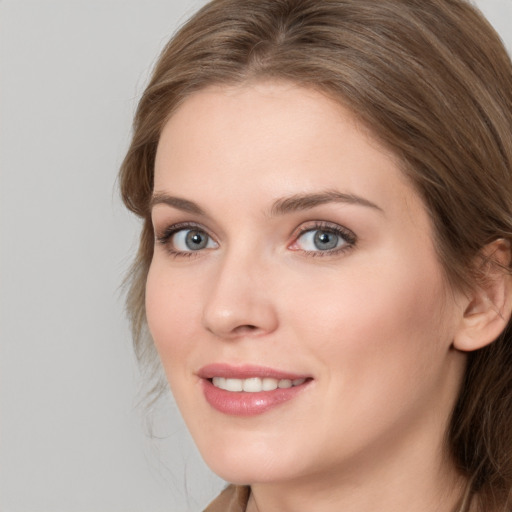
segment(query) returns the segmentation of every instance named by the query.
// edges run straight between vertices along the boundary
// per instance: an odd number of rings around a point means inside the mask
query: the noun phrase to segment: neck
[[[352,454],[337,465],[325,465],[323,472],[303,474],[289,474],[287,480],[252,483],[250,500],[246,512],[337,512],[442,512],[458,512],[467,482],[448,455],[445,434],[460,386],[461,371],[451,372],[449,380],[440,384],[440,391],[428,404],[423,406],[421,414],[412,413],[374,439],[373,443]],[[463,367],[466,359],[456,358],[453,363]]]
[[[312,482],[297,487],[293,485],[274,486],[270,488],[258,485],[252,487],[247,512],[309,512],[313,510],[317,512],[375,512],[458,512],[465,482],[459,475],[451,474],[431,481],[416,482],[416,486],[408,487],[400,478],[393,482],[388,479],[372,485],[355,480],[334,486],[327,482]]]
[[[445,456],[446,450],[443,439],[438,439],[437,444],[433,444],[431,439],[409,440],[402,437],[400,441],[401,449],[394,443],[390,443],[387,449],[379,452],[373,451],[367,460],[349,461],[337,471],[332,471],[328,474],[309,475],[305,477],[283,482],[252,484],[247,512],[333,512],[432,512],[453,512],[458,510],[465,487],[466,481],[456,470],[455,465]]]

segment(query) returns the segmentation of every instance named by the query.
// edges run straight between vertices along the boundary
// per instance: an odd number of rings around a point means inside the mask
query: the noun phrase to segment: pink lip
[[[294,398],[307,388],[311,381],[310,376],[297,374],[265,367],[245,365],[241,366],[233,366],[225,364],[211,364],[200,369],[197,376],[201,377],[202,390],[206,400],[213,408],[224,414],[235,416],[255,416],[263,413]],[[235,378],[242,379],[254,377],[263,378],[267,377],[279,380],[284,379],[292,380],[304,378],[307,380],[303,384],[289,388],[278,388],[274,390],[251,393],[247,392],[233,392],[220,389],[214,386],[211,381],[213,377]]]
[[[203,367],[197,372],[198,376],[204,379],[210,379],[214,377],[234,378],[243,379],[254,377],[264,378],[287,379],[293,380],[303,378],[308,378],[308,375],[292,373],[261,366],[249,365],[236,366],[222,363],[215,363]]]

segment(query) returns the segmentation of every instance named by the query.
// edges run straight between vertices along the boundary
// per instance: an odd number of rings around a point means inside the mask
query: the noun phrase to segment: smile
[[[254,377],[243,379],[219,377],[213,377],[211,381],[214,387],[227,391],[234,392],[258,393],[264,391],[273,391],[277,389],[286,389],[303,384],[306,380],[305,378],[293,379],[279,379],[267,377],[265,378]]]
[[[266,367],[248,365],[210,364],[200,369],[197,374],[200,379],[203,396],[208,405],[218,412],[231,416],[248,417],[257,416],[288,402],[297,400],[300,395],[311,387],[314,379],[310,375],[298,374]]]

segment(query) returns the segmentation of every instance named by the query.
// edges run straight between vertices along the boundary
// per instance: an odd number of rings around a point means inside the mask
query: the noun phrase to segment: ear
[[[492,343],[503,331],[510,320],[512,308],[512,278],[508,270],[511,262],[511,250],[510,243],[503,239],[499,239],[484,247],[479,256],[479,270],[482,276],[478,284],[467,297],[468,303],[463,315],[460,326],[455,335],[453,343],[454,348],[463,351],[473,351]]]

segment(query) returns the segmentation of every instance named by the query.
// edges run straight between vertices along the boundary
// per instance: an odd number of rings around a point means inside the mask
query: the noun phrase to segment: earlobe
[[[510,243],[503,239],[499,239],[485,246],[480,255],[482,279],[468,297],[469,301],[462,317],[460,327],[455,335],[453,343],[454,348],[463,351],[471,351],[479,349],[493,342],[503,331],[510,320],[512,308],[512,279],[509,270],[511,259],[511,250]]]

